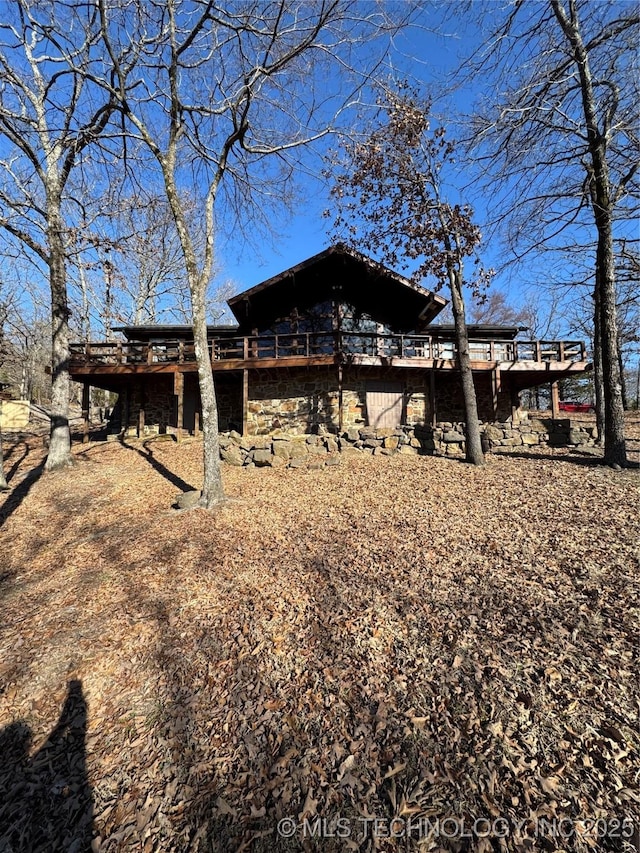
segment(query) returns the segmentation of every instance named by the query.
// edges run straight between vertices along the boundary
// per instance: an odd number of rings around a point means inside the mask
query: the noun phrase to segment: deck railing
[[[430,335],[394,335],[353,332],[307,332],[276,335],[262,335],[213,339],[208,342],[212,363],[229,360],[248,361],[252,360],[341,355],[347,360],[353,356],[371,356],[386,359],[454,360],[457,354],[454,341]],[[195,351],[193,343],[178,339],[160,339],[147,342],[90,342],[82,344],[71,344],[71,366],[96,364],[131,365],[195,362]],[[574,362],[587,360],[584,343],[577,341],[503,341],[472,338],[470,342],[471,361],[498,362]]]

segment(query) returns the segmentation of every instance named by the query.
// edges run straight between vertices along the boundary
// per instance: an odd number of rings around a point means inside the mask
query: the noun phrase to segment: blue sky
[[[224,266],[222,278],[231,278],[242,291],[321,251],[331,244],[329,233],[330,219],[323,218],[323,212],[332,207],[327,187],[321,182],[307,178],[300,181],[301,200],[290,217],[284,210],[280,219],[273,224],[273,240],[263,241],[258,251],[241,242],[233,246],[219,247]],[[443,19],[448,4],[440,2],[426,6],[420,22],[405,30],[395,38],[387,62],[388,74],[398,77],[406,77],[435,92],[440,91],[447,85],[447,77],[468,47],[468,38],[457,28],[444,24]],[[468,101],[468,94],[461,92],[456,97],[462,103]],[[441,26],[445,34],[435,31]]]

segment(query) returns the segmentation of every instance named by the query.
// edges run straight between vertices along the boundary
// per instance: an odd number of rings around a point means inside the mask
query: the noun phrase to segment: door
[[[403,416],[403,387],[401,382],[381,381],[369,381],[366,385],[366,405],[368,426],[375,428],[394,428],[401,425]]]

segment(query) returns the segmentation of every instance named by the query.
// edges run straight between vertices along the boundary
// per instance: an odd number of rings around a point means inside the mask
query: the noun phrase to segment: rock
[[[176,498],[175,502],[175,506],[180,509],[189,509],[196,506],[201,496],[201,491],[191,491],[179,494]]]
[[[346,439],[351,442],[357,442],[360,438],[360,431],[356,428],[349,428],[345,434],[344,432],[342,437]]]
[[[307,445],[312,446],[317,446],[320,442],[321,444],[321,439],[316,435],[307,435],[306,437],[306,441]]]
[[[326,454],[327,450],[325,446],[321,444],[317,445],[308,445],[308,454],[316,456],[322,456]]]
[[[525,445],[531,446],[539,444],[539,436],[534,433],[524,433],[521,435],[522,443]]]
[[[333,437],[326,437],[324,441],[325,446],[328,452],[332,453],[338,451],[338,445],[336,441]]]
[[[336,466],[340,465],[340,458],[339,454],[335,454],[327,457],[326,462],[326,466]]]
[[[383,443],[383,440],[377,438],[369,437],[364,440],[364,448],[374,448],[381,447]]]
[[[577,429],[571,429],[569,432],[568,443],[572,445],[579,445],[587,443],[589,439],[589,437],[586,433],[581,430]]]
[[[309,470],[320,470],[325,467],[325,462],[319,459],[315,459],[309,462],[308,466],[307,466]]]
[[[253,446],[255,449],[266,450],[271,450],[272,440],[270,436],[258,436],[254,438]]]
[[[383,444],[384,448],[392,451],[397,449],[399,444],[400,438],[398,435],[391,435],[384,438]]]
[[[274,457],[270,451],[266,449],[256,449],[253,454],[253,461],[256,466],[261,467],[267,466],[271,466],[273,461]]]
[[[446,448],[446,455],[449,456],[461,457],[464,456],[464,452],[462,449],[461,445],[457,444],[448,444]]]
[[[443,441],[448,444],[461,443],[465,441],[465,436],[457,432],[451,431],[444,432]]]
[[[229,432],[228,436],[230,440],[239,445],[242,441],[242,436],[237,431],[233,430]]]
[[[281,468],[287,466],[287,460],[280,456],[273,455],[271,461],[271,467],[276,468]]]
[[[414,447],[419,449],[422,445],[420,440],[414,436],[414,437],[411,438],[409,443],[411,447]]]
[[[362,450],[352,446],[347,446],[342,448],[341,455],[345,457],[362,456]]]
[[[305,442],[301,441],[292,441],[288,448],[290,457],[292,459],[297,458],[306,457],[308,453],[308,448]]]
[[[360,438],[364,440],[377,438],[377,431],[372,428],[361,428],[359,432],[360,432]]]
[[[404,445],[399,448],[399,453],[405,455],[418,455],[418,450],[408,445]]]
[[[307,466],[307,459],[305,454],[304,458],[303,456],[295,457],[291,458],[290,462],[288,467],[293,469],[306,468]]]
[[[492,425],[487,425],[484,431],[484,435],[491,441],[501,441],[504,436],[503,430],[499,428]]]
[[[239,449],[237,445],[233,444],[227,448],[223,448],[220,453],[222,460],[228,464],[236,466],[242,466],[244,463],[244,456]]]
[[[538,433],[543,433],[547,432],[547,428],[542,420],[538,419],[531,419],[528,423],[528,427],[531,432]]]
[[[291,443],[283,441],[274,441],[273,447],[273,451],[274,457],[283,459],[288,461],[291,456]]]

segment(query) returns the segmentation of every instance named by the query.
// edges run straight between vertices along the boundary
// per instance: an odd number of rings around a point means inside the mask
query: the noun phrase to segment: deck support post
[[[436,403],[435,382],[436,382],[435,375],[435,369],[432,368],[429,373],[429,395],[431,414],[431,424],[434,429],[437,423]]]
[[[84,382],[82,388],[82,404],[83,432],[82,444],[89,443],[90,410],[90,385],[88,382]]]
[[[499,396],[501,388],[501,375],[499,367],[495,367],[491,373],[492,404],[492,408],[493,420],[496,421],[498,417]]]
[[[199,389],[197,389],[196,394],[196,398],[194,406],[195,409],[194,414],[194,437],[198,438],[201,430],[200,419],[201,421],[201,403],[199,393]]]
[[[145,393],[143,381],[138,381],[138,387],[139,405],[137,429],[137,435],[140,440],[144,437],[145,427]]]
[[[340,363],[338,366],[338,404],[339,408],[338,415],[338,429],[340,434],[342,433],[344,420],[343,409],[343,368]]]
[[[123,401],[121,411],[122,422],[121,425],[123,438],[126,438],[129,425],[130,409],[130,394],[128,386],[125,386],[123,393]]]
[[[177,398],[177,406],[176,431],[177,441],[180,442],[183,436],[184,422],[184,374],[177,370],[174,374],[174,393]]]
[[[519,418],[518,414],[520,406],[520,401],[519,392],[512,386],[510,389],[511,415],[512,423],[514,424],[518,422]]]
[[[245,367],[242,372],[242,432],[243,436],[247,435],[248,425],[248,404],[249,382],[249,371]]]
[[[555,419],[559,418],[559,389],[558,382],[556,381],[551,384],[551,400],[552,418]]]

